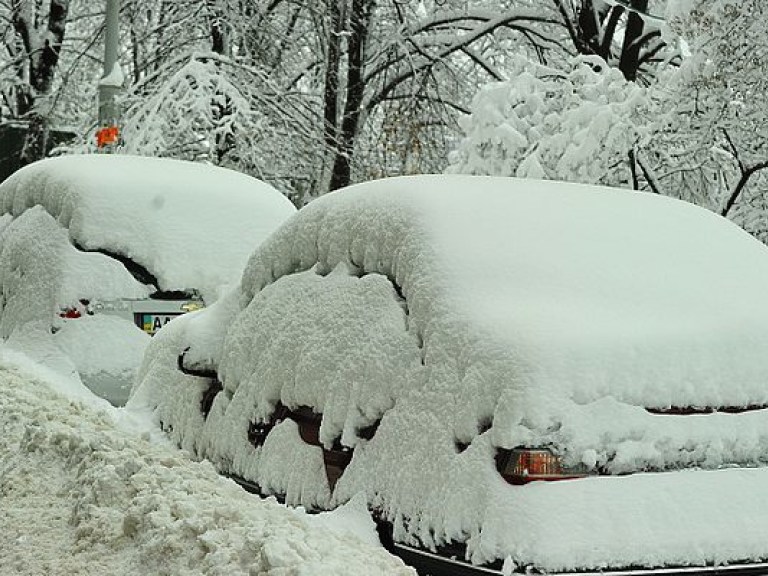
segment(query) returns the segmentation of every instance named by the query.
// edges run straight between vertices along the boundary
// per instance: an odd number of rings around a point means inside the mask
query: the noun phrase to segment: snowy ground
[[[0,574],[38,575],[61,574],[115,575],[132,574],[289,575],[416,574],[377,544],[373,525],[361,501],[352,501],[348,506],[331,514],[312,516],[248,494],[233,483],[220,477],[209,464],[192,462],[182,452],[167,444],[144,423],[140,415],[112,408],[94,397],[78,383],[56,376],[6,348],[0,348],[0,563]]]

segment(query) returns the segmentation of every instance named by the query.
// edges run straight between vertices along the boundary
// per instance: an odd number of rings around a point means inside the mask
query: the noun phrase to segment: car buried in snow
[[[203,307],[216,299],[225,284],[236,282],[253,248],[296,210],[274,187],[246,175],[214,166],[176,160],[118,155],[73,155],[47,159],[22,168],[0,184],[0,336],[29,355],[77,377],[96,394],[119,406],[125,403],[150,335],[180,315]]]
[[[208,309],[170,324],[150,344],[128,405],[152,410],[159,425],[180,445],[253,490],[311,510],[333,509],[361,493],[381,525],[385,544],[429,574],[766,574],[768,569],[768,249],[736,226],[705,209],[657,195],[557,182],[453,175],[404,177],[365,183],[329,194],[305,206],[254,251],[238,286]]]

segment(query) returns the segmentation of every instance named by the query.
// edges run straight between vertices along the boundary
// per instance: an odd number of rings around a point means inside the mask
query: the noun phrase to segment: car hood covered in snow
[[[150,344],[133,402],[150,405],[179,442],[227,472],[244,476],[298,504],[329,506],[365,491],[371,504],[395,525],[395,538],[429,547],[464,541],[472,562],[506,561],[509,567],[533,565],[549,571],[629,566],[697,565],[768,558],[768,501],[758,497],[768,477],[768,411],[759,408],[768,404],[768,250],[727,220],[697,207],[660,196],[571,184],[469,176],[420,176],[372,182],[327,195],[302,209],[253,253],[238,290],[206,312],[177,322]],[[343,331],[343,321],[319,336],[310,331],[288,356],[280,333],[302,325],[309,311],[289,307],[295,284],[310,290],[322,276],[335,292],[366,295],[348,305],[379,309],[392,320],[375,324],[377,335],[399,325],[411,337],[412,355],[399,352],[409,345],[394,335],[378,352]],[[302,446],[291,421],[276,426],[261,448],[249,444],[248,424],[266,418],[278,401],[287,405],[308,404],[324,415],[319,437],[328,448],[336,433],[381,420],[373,438],[353,440],[354,457],[331,493],[322,473],[322,456]],[[497,448],[550,447],[569,463],[587,466],[595,478],[509,487],[493,463]],[[206,381],[175,371],[176,356],[189,345],[188,362],[217,370],[226,393],[217,395],[207,420],[199,412]],[[659,414],[664,408],[752,408],[747,413]],[[367,353],[364,372],[352,374],[347,368]],[[407,363],[395,379],[388,363],[394,359]],[[388,298],[379,277],[395,286]],[[402,295],[403,309],[386,304]],[[322,362],[306,360],[322,349]],[[339,395],[338,386],[351,386],[351,393]],[[709,504],[728,501],[726,510]]]
[[[69,232],[72,242],[86,250],[102,250],[124,256],[149,270],[156,277],[161,290],[195,289],[212,295],[222,285],[236,280],[253,248],[296,209],[274,188],[247,175],[222,168],[177,160],[114,155],[81,155],[46,159],[21,169],[0,185],[0,212],[18,215],[37,204],[41,205]]]

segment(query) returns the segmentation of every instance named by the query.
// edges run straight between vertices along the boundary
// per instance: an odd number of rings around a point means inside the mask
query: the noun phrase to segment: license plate
[[[147,333],[151,335],[155,334],[162,327],[173,319],[181,315],[182,314],[138,314],[138,326]]]

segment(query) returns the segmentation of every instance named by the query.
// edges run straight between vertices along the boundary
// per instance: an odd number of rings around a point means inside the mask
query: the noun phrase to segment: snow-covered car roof
[[[472,176],[416,176],[370,182],[326,195],[303,208],[255,250],[244,272],[240,288],[200,314],[174,322],[150,344],[131,403],[150,407],[178,442],[227,473],[245,478],[292,504],[327,508],[365,492],[371,505],[394,525],[395,539],[429,548],[459,541],[467,544],[466,558],[478,563],[507,560],[508,568],[532,566],[549,571],[637,566],[700,565],[768,557],[766,510],[754,497],[767,477],[768,410],[754,409],[768,405],[768,249],[736,226],[707,210],[657,195],[565,183]],[[584,466],[596,476],[574,481],[508,486],[496,468],[499,449],[549,447],[568,466]],[[317,436],[327,451],[339,442],[355,453],[334,488],[324,473],[324,451],[303,441],[300,427],[291,418],[278,422],[257,446],[253,424],[268,422],[279,403],[293,410],[308,407],[323,416]],[[744,414],[661,415],[647,409],[749,407]],[[203,379],[177,370],[177,358],[185,349],[182,366],[219,375],[224,394]],[[753,519],[749,535],[739,529],[747,516]],[[701,473],[671,472],[683,468],[707,468]],[[705,503],[728,500],[727,510]],[[619,475],[650,470],[655,474]]]
[[[248,299],[277,277],[318,264],[329,271],[341,261],[367,272],[381,272],[400,286],[408,302],[412,329],[424,337],[426,354],[443,354],[467,366],[493,355],[500,371],[486,376],[507,388],[534,389],[539,397],[547,391],[584,401],[610,395],[644,406],[768,404],[765,378],[768,337],[768,249],[744,231],[710,211],[666,197],[583,185],[505,178],[456,176],[420,176],[370,182],[322,198],[306,207],[253,255],[244,275],[242,287]]]
[[[219,286],[236,280],[252,250],[295,210],[291,202],[269,185],[244,174],[213,166],[176,160],[118,155],[76,155],[46,159],[19,170],[0,185],[0,212],[18,215],[37,204],[41,205],[68,230],[73,243],[86,250],[103,250],[124,256],[143,266],[157,277],[160,289],[214,291]]]

